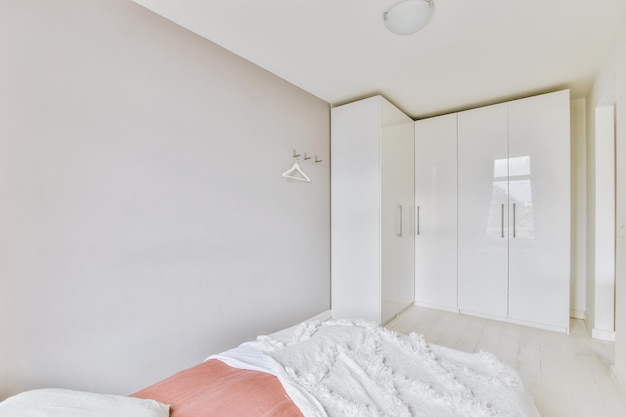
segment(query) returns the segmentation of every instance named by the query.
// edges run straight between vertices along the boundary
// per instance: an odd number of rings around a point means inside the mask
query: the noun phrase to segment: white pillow
[[[169,417],[169,405],[162,404],[156,401],[123,396],[85,392],[62,389],[39,389],[21,393],[7,399],[0,403],[0,417]]]

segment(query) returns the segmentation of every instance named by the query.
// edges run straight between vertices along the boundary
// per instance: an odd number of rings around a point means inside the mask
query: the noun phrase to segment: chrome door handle
[[[517,204],[513,203],[513,238],[516,238],[516,205]]]

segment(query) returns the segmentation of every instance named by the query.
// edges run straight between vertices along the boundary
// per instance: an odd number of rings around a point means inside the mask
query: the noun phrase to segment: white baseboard
[[[592,328],[592,338],[608,341],[614,342],[615,340],[615,331],[605,330],[596,328]]]
[[[324,321],[328,320],[332,318],[332,312],[331,310],[327,310],[307,320],[308,321],[312,321],[316,320],[320,321]]]
[[[586,314],[584,310],[570,309],[570,318],[579,319],[583,319],[583,321],[586,317]]]
[[[623,399],[626,400],[626,381],[617,371],[614,365],[612,366],[611,367],[611,376],[612,378],[615,382],[618,387],[618,388]]]

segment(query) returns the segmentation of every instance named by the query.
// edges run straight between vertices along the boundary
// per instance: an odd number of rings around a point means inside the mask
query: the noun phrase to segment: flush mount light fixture
[[[428,23],[432,16],[434,11],[434,7],[433,0],[404,0],[393,7],[383,14],[386,27],[393,33],[399,35],[410,35],[420,30]]]

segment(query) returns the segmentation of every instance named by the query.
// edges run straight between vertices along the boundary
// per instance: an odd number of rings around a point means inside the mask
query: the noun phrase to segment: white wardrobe
[[[415,236],[414,183],[414,122],[380,95],[334,108],[331,112],[331,174],[332,314],[334,318],[359,318],[381,323],[387,322],[403,309],[411,305],[414,299],[414,240]]]
[[[416,303],[482,316],[502,319],[565,332],[569,329],[570,239],[570,154],[569,91],[565,90],[416,122],[416,162],[428,165],[416,168],[416,205],[420,214],[420,232],[416,237],[416,279]],[[444,148],[448,150],[450,157],[446,162]],[[453,173],[456,164],[456,182],[452,181]],[[456,215],[456,243],[453,222]],[[455,242],[457,247],[455,260],[453,255]]]

